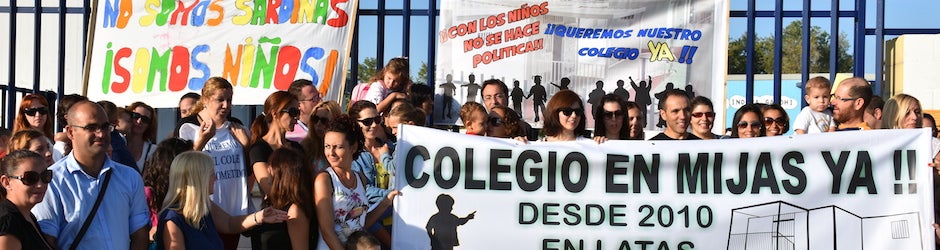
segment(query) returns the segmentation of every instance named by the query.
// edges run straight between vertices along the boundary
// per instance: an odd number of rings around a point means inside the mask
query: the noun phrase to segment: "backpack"
[[[370,88],[372,83],[366,82],[359,82],[354,88],[350,97],[349,105],[350,104],[354,103],[357,101],[364,99]]]

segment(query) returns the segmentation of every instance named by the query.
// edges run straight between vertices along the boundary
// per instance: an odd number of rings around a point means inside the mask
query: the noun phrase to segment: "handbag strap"
[[[107,189],[113,170],[109,170],[105,175],[104,179],[104,183],[98,195],[90,213],[87,218],[84,222],[74,241],[73,241],[68,249],[75,250],[85,234],[95,216],[98,209],[102,201]]]

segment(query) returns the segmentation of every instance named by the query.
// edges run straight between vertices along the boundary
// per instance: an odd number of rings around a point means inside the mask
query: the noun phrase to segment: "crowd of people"
[[[273,92],[264,100],[263,112],[248,125],[231,116],[233,85],[222,77],[209,78],[200,92],[183,95],[179,103],[180,121],[169,138],[157,141],[155,109],[140,101],[123,108],[107,101],[92,102],[79,95],[67,95],[58,102],[56,117],[65,125],[62,132],[52,133],[52,108],[43,96],[31,94],[22,98],[11,133],[0,134],[2,162],[0,169],[3,199],[0,203],[0,249],[147,249],[236,249],[240,235],[250,236],[253,249],[370,249],[391,247],[391,205],[396,196],[394,154],[398,124],[432,126],[433,87],[409,82],[407,60],[395,57],[368,83],[358,89],[344,111],[336,100],[322,100],[311,80],[295,80],[286,91]],[[670,89],[663,92],[658,105],[665,129],[648,140],[694,140],[780,136],[792,130],[797,134],[876,129],[932,128],[937,136],[936,120],[923,112],[918,99],[904,93],[884,100],[873,94],[868,82],[860,78],[845,79],[832,91],[831,82],[820,76],[805,83],[807,105],[795,119],[793,128],[785,110],[777,104],[746,104],[736,111],[728,134],[714,134],[716,111],[712,101],[702,96],[690,97],[684,90]],[[488,79],[480,86],[483,103],[466,102],[458,113],[467,134],[527,141],[575,141],[644,140],[645,107],[614,93],[596,96],[587,104],[577,92],[562,90],[547,99],[541,132],[522,120],[519,105],[509,106],[510,88],[498,79]],[[586,105],[592,106],[595,129],[586,129]],[[250,197],[256,186],[264,200],[256,205]],[[934,139],[933,155],[939,156],[940,140]]]

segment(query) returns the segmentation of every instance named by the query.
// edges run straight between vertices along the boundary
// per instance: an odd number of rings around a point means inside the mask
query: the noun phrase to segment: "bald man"
[[[838,125],[837,131],[864,130],[872,130],[865,122],[864,117],[866,107],[871,101],[873,94],[871,86],[865,79],[857,77],[842,80],[832,96],[833,115],[833,119]]]
[[[97,103],[82,101],[72,106],[68,112],[68,124],[65,128],[65,132],[71,141],[73,149],[69,155],[48,168],[53,171],[53,180],[49,185],[42,202],[36,205],[32,210],[38,221],[40,229],[46,238],[60,249],[70,249],[74,241],[80,242],[77,247],[83,249],[147,249],[150,216],[144,194],[143,183],[139,174],[132,168],[112,161],[107,154],[114,126],[109,121],[104,110]],[[100,205],[84,235],[80,240],[76,239],[81,227],[90,216],[93,205],[104,186],[107,185]]]

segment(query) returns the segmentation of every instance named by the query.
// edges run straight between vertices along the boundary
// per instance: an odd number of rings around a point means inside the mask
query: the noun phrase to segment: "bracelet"
[[[252,215],[254,221],[256,224],[260,224],[257,219],[257,213],[253,213],[253,217]]]

